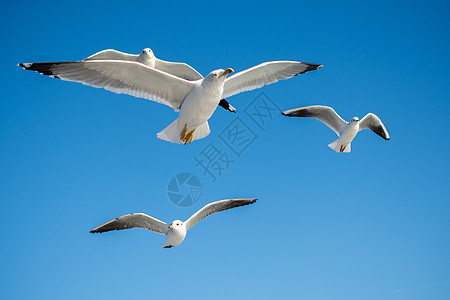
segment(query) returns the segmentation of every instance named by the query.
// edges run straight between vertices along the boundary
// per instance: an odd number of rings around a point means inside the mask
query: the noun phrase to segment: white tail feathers
[[[163,130],[157,134],[157,137],[163,140],[170,142],[180,144],[185,143],[180,139],[184,126],[178,126],[179,119],[177,119]],[[201,139],[209,135],[210,129],[207,121],[206,121],[195,129],[192,141],[196,140]]]
[[[166,241],[162,246],[161,248],[170,248],[174,247],[174,246],[170,244]]]
[[[193,140],[196,140],[201,139],[209,135],[210,134],[210,130],[209,125],[207,121],[204,122],[204,123],[197,127],[195,133],[194,131],[194,135]]]
[[[157,137],[160,139],[170,142],[179,144],[183,144],[183,141],[180,140],[181,132],[179,132],[178,127],[178,119],[174,121],[168,126],[163,130],[158,133],[157,132]]]
[[[337,152],[342,152],[347,153],[351,152],[351,143],[350,143],[344,147],[340,142],[340,139],[338,139],[332,143],[331,142],[328,146],[332,149]]]

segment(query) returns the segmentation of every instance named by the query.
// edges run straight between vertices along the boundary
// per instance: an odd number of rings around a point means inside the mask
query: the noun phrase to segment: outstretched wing
[[[155,68],[165,72],[176,76],[190,81],[194,81],[196,80],[203,79],[203,76],[193,68],[187,64],[183,63],[169,62],[158,59],[156,59],[155,66]]]
[[[369,129],[381,137],[386,140],[387,140],[391,139],[384,125],[381,121],[376,115],[372,113],[368,113],[362,120],[361,118],[359,129],[360,131],[364,129]]]
[[[90,233],[101,233],[109,231],[117,230],[121,230],[133,228],[142,228],[146,229],[162,234],[166,235],[169,229],[169,225],[157,219],[147,215],[143,213],[135,213],[131,214],[125,215],[110,221],[104,223],[91,230]]]
[[[133,61],[137,61],[139,55],[135,55],[122,52],[112,49],[107,49],[94,54],[84,59],[84,61],[91,60],[114,60]]]
[[[333,108],[325,106],[321,106],[317,105],[318,106],[311,106],[298,108],[285,111],[282,114],[289,117],[308,117],[315,118],[321,121],[325,124],[330,128],[339,136],[345,126],[346,126],[347,122],[342,119],[334,110]]]
[[[210,203],[206,205],[189,218],[185,223],[186,225],[186,230],[188,230],[200,221],[206,217],[214,213],[230,209],[236,207],[248,205],[253,203],[258,199],[252,198],[240,198],[238,199],[234,199],[222,200]]]
[[[137,62],[110,60],[89,60],[85,61],[63,62],[35,63],[29,63],[19,64],[22,68],[39,72],[39,73],[64,80],[77,82],[98,88],[102,88],[120,94],[126,94],[137,97],[155,101],[169,106],[177,110],[180,108],[182,103],[193,87],[193,83],[183,79],[155,69]]]
[[[224,85],[224,90],[222,98],[226,98],[242,92],[256,89],[276,82],[280,80],[288,79],[303,73],[323,67],[322,65],[289,61],[274,61],[272,62],[266,62],[235,74],[227,78]]]

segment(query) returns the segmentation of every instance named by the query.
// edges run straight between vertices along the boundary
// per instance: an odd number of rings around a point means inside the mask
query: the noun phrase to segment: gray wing
[[[196,80],[203,79],[203,76],[190,66],[188,64],[182,63],[169,62],[158,59],[156,59],[155,66],[155,68],[165,72],[176,76],[190,81],[194,81]]]
[[[61,62],[37,63],[29,63],[19,64],[22,68],[39,72],[39,73],[64,80],[77,82],[98,88],[102,88],[120,94],[126,94],[137,97],[155,101],[170,106],[176,110],[180,108],[183,101],[195,85],[191,82],[164,72],[160,71],[137,62],[109,60],[89,60],[87,61]]]
[[[368,113],[362,120],[361,118],[359,129],[360,131],[364,129],[369,129],[381,137],[386,140],[390,140],[390,137],[384,125],[381,121],[376,115],[372,113]]]
[[[258,199],[252,198],[241,198],[237,199],[222,200],[210,203],[206,205],[189,218],[185,223],[186,225],[186,230],[188,230],[200,221],[206,217],[214,213],[226,210],[237,207],[242,206],[248,205],[253,203]]]
[[[315,118],[321,121],[325,124],[331,129],[339,136],[343,129],[348,123],[342,119],[334,110],[333,108],[325,106],[307,106],[309,107],[304,107],[288,110],[283,112],[282,114],[289,117],[308,117]]]
[[[275,61],[271,62],[266,62],[248,69],[235,74],[227,78],[224,85],[224,90],[222,98],[226,98],[242,92],[256,89],[276,82],[280,80],[288,79],[303,73],[323,67],[322,65],[289,61]]]
[[[119,217],[113,220],[104,223],[91,230],[90,233],[101,233],[109,231],[117,230],[121,230],[133,228],[142,228],[146,229],[162,234],[166,235],[169,229],[169,225],[157,219],[147,215],[143,213],[134,213]]]
[[[137,61],[139,55],[136,55],[124,53],[116,50],[111,49],[107,49],[94,54],[84,59],[84,61],[91,60],[116,60],[133,61]]]

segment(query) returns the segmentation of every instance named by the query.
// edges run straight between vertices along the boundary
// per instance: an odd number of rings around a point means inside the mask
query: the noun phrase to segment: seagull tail
[[[341,152],[340,151],[339,139],[337,139],[337,140],[329,144],[328,147],[329,147],[335,151],[337,152]]]
[[[332,143],[331,142],[328,146],[332,149],[337,152],[342,152],[347,153],[351,152],[351,143],[350,143],[343,148],[343,147],[340,142],[340,139],[338,139]]]
[[[201,139],[209,135],[210,134],[210,130],[209,126],[208,121],[205,121],[204,123],[197,127],[194,133],[193,140],[196,140]]]
[[[157,134],[157,137],[163,140],[174,143],[181,144],[185,143],[180,139],[183,130],[183,126],[178,126],[178,119],[177,119],[163,130]],[[196,140],[201,139],[209,135],[210,129],[207,121],[206,121],[195,129],[194,134],[192,138],[192,141]]]
[[[170,124],[170,125],[160,132],[156,134],[158,138],[166,141],[179,144],[183,144],[183,141],[180,140],[181,131],[178,128],[178,117],[177,119]]]

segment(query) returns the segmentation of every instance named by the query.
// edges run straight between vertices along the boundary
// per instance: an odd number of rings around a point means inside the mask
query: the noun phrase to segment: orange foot
[[[185,127],[182,132],[180,138],[180,140],[184,142],[184,144],[188,144],[188,143],[192,142],[194,133],[196,128],[194,128],[191,132],[187,132],[187,125],[185,125]]]

